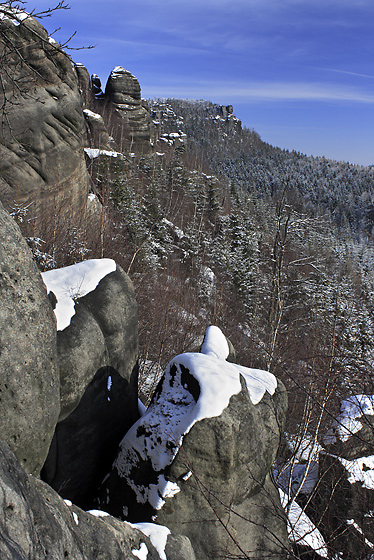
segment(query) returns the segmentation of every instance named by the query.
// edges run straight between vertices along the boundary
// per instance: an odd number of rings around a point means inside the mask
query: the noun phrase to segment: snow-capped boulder
[[[43,473],[43,479],[56,489],[61,491],[61,495],[84,507],[90,507],[98,485],[113,461],[119,442],[130,427],[138,418],[137,377],[138,340],[137,335],[137,307],[132,284],[127,275],[110,259],[88,260],[69,267],[43,273],[43,278],[56,297],[57,337],[58,358],[61,382],[61,415]]]
[[[116,560],[132,560],[138,559],[157,560],[196,560],[188,539],[172,534],[166,528],[149,524],[149,527],[137,526],[121,522],[100,511],[85,512],[62,498],[46,484],[34,477],[28,476],[19,464],[8,446],[0,442],[0,524],[2,528],[0,542],[0,556],[2,560],[26,559],[39,560],[53,559],[58,560]]]
[[[51,305],[44,285],[29,248],[24,240],[18,227],[0,203],[0,395],[0,438],[10,445],[27,472],[38,475],[46,457],[60,411],[60,387],[57,363],[56,340],[56,326]]]
[[[319,474],[317,483],[307,511],[315,522],[318,522],[327,542],[334,542],[335,549],[344,551],[344,558],[365,558],[371,556],[374,546],[373,508],[374,496],[374,440],[373,436],[374,420],[374,395],[357,394],[341,401],[340,413],[323,439],[324,448],[319,455]]]
[[[100,494],[100,507],[123,519],[134,521],[155,519],[172,530],[189,536],[198,558],[216,558],[224,551],[228,554],[238,554],[244,550],[261,557],[281,558],[287,545],[287,533],[278,493],[269,473],[278,448],[286,411],[286,395],[283,386],[268,372],[246,368],[226,361],[230,351],[227,339],[217,327],[210,327],[206,334],[201,352],[181,354],[170,362],[147,411],[134,425],[123,439],[111,472],[103,482]]]
[[[70,414],[78,404],[84,392],[98,370],[105,366],[113,368],[129,383],[137,363],[138,351],[137,322],[137,306],[132,283],[122,269],[112,259],[91,259],[65,268],[52,270],[42,274],[48,292],[52,292],[56,298],[57,342],[61,388],[61,420]],[[136,379],[132,380],[132,390],[136,396]]]

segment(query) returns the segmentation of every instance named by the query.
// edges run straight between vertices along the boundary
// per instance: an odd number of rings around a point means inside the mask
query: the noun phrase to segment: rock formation
[[[0,48],[2,89],[0,93],[2,132],[0,142],[0,198],[7,207],[15,201],[19,204],[28,201],[37,201],[36,217],[46,213],[47,208],[52,207],[55,212],[67,207],[79,213],[84,209],[87,198],[89,182],[83,151],[85,140],[85,126],[82,110],[82,99],[79,91],[77,74],[69,58],[54,40],[49,38],[46,31],[39,22],[19,11],[9,9],[9,16],[0,19]]]
[[[65,371],[62,380],[63,409],[70,409],[79,399],[79,395],[88,381],[79,370],[79,360],[82,367],[88,369],[87,362],[96,367],[88,342],[83,343],[84,333],[89,337],[91,331],[84,328],[75,342],[81,347],[80,361],[74,353],[74,335],[78,332],[71,329],[70,338],[65,336],[59,359],[56,352],[56,321],[53,315],[51,301],[58,304],[58,296],[48,298],[44,283],[32,259],[32,255],[17,226],[4,209],[0,206],[0,225],[1,299],[0,314],[1,336],[0,369],[0,435],[7,443],[0,442],[0,557],[5,560],[13,560],[31,557],[35,560],[43,560],[47,558],[80,560],[131,559],[147,552],[147,558],[156,559],[160,558],[194,560],[194,554],[187,538],[172,534],[168,529],[150,525],[135,527],[124,524],[100,512],[86,513],[70,503],[65,503],[51,487],[26,472],[38,474],[44,460],[60,410],[60,385],[58,377],[58,363]],[[101,450],[105,457],[106,450],[102,442],[108,444],[113,436],[107,430],[117,430],[118,441],[129,426],[131,409],[134,413],[136,391],[129,399],[130,387],[136,385],[136,355],[137,351],[136,316],[132,289],[126,275],[119,269],[108,274],[95,290],[86,295],[84,304],[76,306],[75,315],[80,326],[90,313],[88,323],[96,321],[106,348],[106,362],[113,365],[99,369],[76,410],[92,411],[88,422],[96,433],[93,448],[101,438]],[[87,466],[86,477],[92,478],[89,462],[101,457],[85,454],[93,440],[85,429],[86,447],[75,446],[80,430],[69,444],[76,457],[81,450]],[[99,399],[116,403],[110,414],[100,414]],[[69,380],[62,352],[71,368]],[[81,386],[77,389],[72,378],[76,375]],[[18,457],[14,456],[8,445],[12,447]]]
[[[286,395],[283,387],[271,374],[238,366],[225,361],[231,351],[227,342],[218,327],[209,327],[200,353],[183,354],[172,360],[159,384],[152,402],[146,413],[129,431],[121,443],[120,450],[110,474],[103,483],[100,495],[100,507],[121,518],[133,520],[154,519],[189,537],[198,558],[216,558],[221,555],[247,554],[257,558],[283,558],[287,547],[286,526],[277,490],[271,477],[270,470],[278,448],[286,412]]]
[[[56,323],[43,281],[32,257],[31,251],[22,237],[18,227],[0,203],[0,391],[0,438],[6,441],[12,448],[20,462],[27,472],[38,475],[44,463],[60,412],[60,385],[57,360],[56,333]]]
[[[61,560],[98,560],[132,560],[145,557],[149,560],[158,560],[167,556],[168,560],[196,560],[191,546],[186,538],[171,534],[167,528],[152,526],[130,526],[100,512],[85,512],[59,497],[57,493],[46,484],[36,478],[27,475],[15,458],[8,446],[0,441],[0,524],[2,528],[0,539],[0,555],[2,560],[17,560],[29,558],[33,560],[44,560],[48,559]]]
[[[374,395],[358,394],[341,401],[341,410],[324,439],[325,448],[320,452],[318,460],[318,479],[316,480],[314,494],[308,504],[307,513],[317,523],[327,542],[332,542],[335,549],[342,551],[342,559],[349,560],[368,557],[372,552],[372,543],[374,539],[374,528],[372,514],[374,495],[374,439],[373,435],[374,419]]]
[[[106,84],[105,95],[105,100],[114,108],[116,116],[119,118],[118,124],[121,130],[120,133],[129,139],[145,150],[149,151],[151,143],[154,139],[155,132],[148,108],[145,103],[141,98],[141,92],[139,83],[135,76],[121,66],[117,66],[111,73]]]
[[[102,277],[96,288],[81,297],[75,297],[74,312],[69,324],[57,333],[58,362],[61,381],[61,413],[49,454],[42,473],[43,478],[65,498],[86,509],[91,507],[99,485],[114,459],[118,445],[123,436],[138,418],[137,377],[138,340],[137,335],[137,307],[132,284],[120,267],[114,265],[114,270]],[[63,274],[70,270],[71,277],[83,279],[94,272],[87,267],[92,261],[61,269]],[[59,271],[54,270],[43,274],[45,279],[52,287],[58,283]],[[57,293],[57,305],[61,295]],[[84,282],[80,289],[86,288]]]
[[[83,111],[86,122],[87,128],[87,141],[88,146],[93,147],[99,148],[101,150],[111,150],[117,148],[113,138],[110,137],[103,118],[100,114],[94,112],[88,109],[84,109]]]
[[[94,96],[92,90],[91,81],[90,76],[87,69],[83,64],[79,63],[74,64],[78,79],[78,84],[83,104],[83,108],[91,107],[94,100]]]
[[[137,382],[136,375],[138,351],[137,324],[137,307],[133,286],[129,278],[115,262],[108,259],[86,261],[72,266],[43,273],[44,280],[55,292],[61,284],[67,293],[62,292],[63,299],[73,302],[74,311],[67,326],[67,321],[58,324],[57,342],[58,360],[61,381],[61,409],[60,420],[66,418],[80,402],[84,392],[98,370],[103,367],[109,367],[117,372],[131,387],[131,394],[124,403],[129,417],[130,426],[134,420],[133,412],[137,407]],[[97,279],[97,285],[91,290],[88,282],[96,273],[95,265],[107,266]],[[57,293],[57,315],[59,319],[59,305],[61,293]]]

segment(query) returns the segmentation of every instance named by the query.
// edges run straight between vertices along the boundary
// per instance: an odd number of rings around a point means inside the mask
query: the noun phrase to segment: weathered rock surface
[[[77,74],[78,80],[78,84],[84,108],[92,105],[94,97],[93,95],[90,76],[86,67],[81,63],[75,63],[75,69]]]
[[[136,406],[135,392],[129,382],[121,377],[113,368],[103,367],[96,374],[86,391],[76,409],[64,420],[58,423],[46,463],[42,472],[42,478],[65,498],[69,499],[84,509],[93,508],[99,485],[110,468],[117,452],[119,443],[132,424],[138,417]]]
[[[267,393],[259,404],[253,405],[242,381],[242,391],[231,398],[229,405],[220,417],[202,420],[196,424],[184,440],[181,450],[166,472],[165,478],[178,484],[181,490],[157,512],[157,521],[189,537],[198,556],[215,559],[223,554],[239,555],[245,553],[252,558],[285,558],[288,541],[285,518],[280,502],[278,491],[269,472],[277,451],[280,435],[278,422],[284,423],[284,392],[279,388],[273,398]],[[182,479],[191,472],[191,476],[186,480]]]
[[[0,396],[0,437],[10,445],[27,472],[37,475],[44,463],[60,411],[60,387],[57,363],[56,340],[56,323],[43,281],[33,260],[31,252],[21,234],[18,227],[0,203]]]
[[[110,137],[105,124],[103,117],[99,114],[92,111],[88,109],[84,109],[83,111],[87,126],[87,134],[88,146],[98,148],[102,150],[111,150],[116,148],[114,140]]]
[[[75,313],[71,319],[70,325],[57,333],[58,360],[61,382],[61,409],[60,420],[66,418],[78,404],[84,392],[98,370],[103,367],[109,367],[116,371],[129,385],[129,393],[123,404],[129,415],[129,422],[134,423],[134,410],[137,410],[137,381],[136,374],[138,354],[137,315],[137,306],[133,286],[129,278],[117,264],[116,270],[104,276],[93,291],[82,297],[77,297],[75,305]]]
[[[76,72],[69,58],[55,42],[49,39],[46,31],[41,24],[31,17],[21,20],[17,26],[11,17],[0,19],[1,33],[0,46],[2,90],[0,94],[0,103],[4,109],[2,115],[2,132],[0,142],[0,198],[5,205],[35,200],[36,216],[46,215],[47,207],[53,207],[55,214],[66,208],[81,212],[85,207],[89,185],[83,150],[85,139],[85,126],[82,110],[82,103]]]
[[[135,76],[121,66],[117,66],[111,73],[108,79],[105,91],[105,99],[112,104],[115,110],[117,117],[119,117],[122,131],[131,141],[140,142],[145,147],[150,147],[150,143],[154,138],[155,132],[149,111],[142,101],[141,96],[141,92],[139,83]]]
[[[117,270],[106,275],[94,290],[76,301],[74,314],[69,325],[57,334],[58,359],[61,382],[61,415],[42,475],[45,480],[64,497],[86,509],[92,506],[93,498],[101,481],[113,462],[118,445],[123,436],[138,418],[137,379],[138,366],[137,309],[132,282],[118,265]]]
[[[137,529],[108,516],[98,517],[93,514],[85,512],[73,505],[69,505],[45,483],[25,473],[8,447],[0,441],[0,523],[1,527],[0,554],[2,560],[44,560],[48,559],[63,560],[130,560],[146,556],[150,560],[159,560],[159,553],[145,534]],[[194,554],[188,540],[177,535],[171,535],[167,537],[165,550],[168,554],[168,560],[194,560]]]
[[[156,518],[158,522],[188,536],[193,546],[198,558],[216,558],[226,553],[229,557],[245,553],[254,558],[284,558],[288,544],[286,525],[277,490],[269,473],[276,454],[284,424],[287,400],[284,388],[271,374],[230,364],[226,360],[231,350],[223,334],[212,331],[213,337],[206,337],[200,354],[181,354],[170,363],[157,389],[152,403],[145,414],[129,431],[121,443],[120,450],[109,476],[103,483],[100,495],[100,507],[123,519],[135,520]]]

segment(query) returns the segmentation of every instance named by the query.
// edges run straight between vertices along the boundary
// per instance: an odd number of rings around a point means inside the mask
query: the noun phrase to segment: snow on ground
[[[301,507],[293,500],[290,505],[287,495],[280,489],[279,490],[282,506],[288,514],[288,530],[290,541],[300,545],[308,546],[314,550],[320,557],[329,558],[328,550],[325,542],[320,532],[305,513],[303,512]]]
[[[75,313],[75,299],[82,297],[95,289],[101,280],[110,273],[116,270],[116,264],[114,260],[110,259],[91,259],[63,268],[52,270],[42,273],[42,277],[48,292],[52,291],[55,295],[57,300],[57,304],[54,311],[57,321],[57,330],[63,330],[70,325],[71,319]]]
[[[161,560],[167,560],[165,550],[168,535],[170,534],[170,530],[164,526],[151,523],[141,522],[143,523],[136,523],[134,524],[125,522],[133,528],[140,530],[141,532],[151,540],[151,542],[156,549],[159,555]]]
[[[180,490],[176,484],[166,481],[161,473],[156,484],[151,484],[147,487],[134,482],[131,474],[141,460],[150,460],[154,472],[161,472],[172,462],[180,447],[184,436],[197,421],[219,416],[228,405],[231,397],[241,391],[240,374],[244,377],[252,404],[259,404],[266,391],[273,394],[277,386],[276,378],[268,372],[243,367],[226,361],[229,351],[227,340],[219,328],[212,326],[207,329],[201,353],[184,353],[173,359],[166,369],[161,388],[155,403],[150,405],[143,417],[132,426],[122,441],[119,454],[114,464],[120,477],[124,477],[135,493],[140,504],[148,502],[156,509],[160,509],[164,504],[163,498],[170,497]]]
[[[362,424],[359,419],[363,416],[368,415],[374,415],[374,395],[357,394],[346,399],[341,402],[341,409],[340,414],[334,422],[332,427],[326,435],[324,441],[326,445],[336,443],[337,439],[343,442],[347,441],[351,435],[361,430]]]
[[[285,434],[287,441],[287,445],[298,462],[313,460],[318,460],[319,453],[323,449],[314,436],[309,434],[303,435],[303,437],[295,436],[291,434]]]

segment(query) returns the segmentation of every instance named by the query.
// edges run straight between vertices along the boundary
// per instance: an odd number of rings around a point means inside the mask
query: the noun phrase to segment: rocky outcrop
[[[27,472],[37,475],[43,466],[60,412],[60,385],[57,361],[56,340],[56,323],[43,281],[33,260],[31,252],[21,234],[18,227],[0,203],[0,389],[0,438],[8,443]]]
[[[105,95],[105,99],[114,109],[116,115],[119,119],[118,123],[121,129],[121,134],[124,134],[131,141],[141,145],[143,149],[150,148],[150,144],[154,139],[155,134],[153,125],[147,105],[141,98],[141,92],[139,83],[135,76],[121,66],[117,66],[111,73],[106,84]]]
[[[61,381],[61,409],[60,420],[66,418],[79,403],[87,387],[98,370],[108,366],[129,384],[129,392],[123,403],[129,418],[129,428],[136,418],[134,411],[137,410],[137,368],[138,348],[137,325],[137,307],[133,286],[129,278],[120,267],[113,262],[114,270],[101,278],[96,287],[84,295],[74,294],[74,313],[68,326],[57,332],[58,361]],[[92,274],[88,267],[92,260],[62,270],[81,270],[81,281],[87,281],[86,275]],[[55,275],[57,271],[43,274],[46,279],[50,273]],[[84,289],[84,285],[79,289]]]
[[[93,94],[96,99],[103,99],[104,97],[104,93],[102,90],[102,86],[100,78],[95,74],[94,73],[91,77],[91,81],[92,91]]]
[[[98,560],[133,560],[137,557],[152,560],[158,560],[167,554],[168,560],[194,560],[194,554],[188,539],[171,534],[166,528],[159,528],[152,526],[137,528],[121,522],[101,512],[85,512],[63,499],[46,484],[39,480],[26,474],[17,461],[8,446],[0,442],[0,524],[2,528],[0,540],[0,555],[3,560],[11,560],[31,558],[35,560],[53,559],[58,560]]]
[[[54,40],[49,38],[47,32],[39,22],[23,13],[10,10],[9,17],[4,16],[0,21],[0,48],[2,89],[0,95],[2,130],[0,141],[0,198],[7,207],[15,202],[35,201],[35,217],[47,216],[47,208],[53,208],[53,215],[65,209],[81,213],[86,205],[89,183],[83,150],[85,139],[85,126],[82,110],[82,101],[79,89],[77,74],[69,58]]]
[[[352,396],[341,402],[341,411],[324,438],[324,444],[326,449],[330,454],[338,456],[348,460],[353,460],[365,456],[374,455],[374,396],[361,394]]]
[[[75,63],[75,69],[77,74],[78,80],[78,85],[82,100],[84,109],[92,105],[94,98],[92,90],[91,81],[90,76],[87,69],[83,64],[79,63]]]
[[[103,117],[99,114],[92,111],[88,109],[84,109],[83,111],[86,122],[87,128],[87,141],[88,146],[93,147],[99,148],[101,150],[111,150],[116,148],[116,145],[113,139],[109,135]]]
[[[56,291],[58,327],[57,339],[58,359],[61,383],[61,413],[49,454],[42,473],[43,479],[64,496],[85,509],[91,507],[99,484],[113,462],[118,445],[123,436],[138,418],[137,379],[138,366],[137,309],[132,283],[120,267],[108,259],[84,262],[64,269],[47,272],[43,276],[48,286]],[[70,296],[74,298],[72,317],[66,317],[59,306],[68,306]],[[99,269],[100,274],[91,287],[88,283],[89,277],[93,278]],[[72,293],[73,286],[83,294]],[[104,267],[100,273],[99,267]]]
[[[202,353],[183,354],[172,360],[157,388],[152,403],[145,414],[130,430],[122,441],[119,452],[110,474],[103,483],[100,495],[100,507],[123,519],[137,520],[152,519],[188,536],[199,559],[216,558],[222,554],[231,555],[245,554],[258,558],[284,558],[287,547],[286,525],[277,490],[270,475],[270,470],[277,451],[285,418],[286,398],[284,388],[271,374],[238,366],[225,361],[230,352],[228,342],[217,327],[210,327],[202,347]]]

